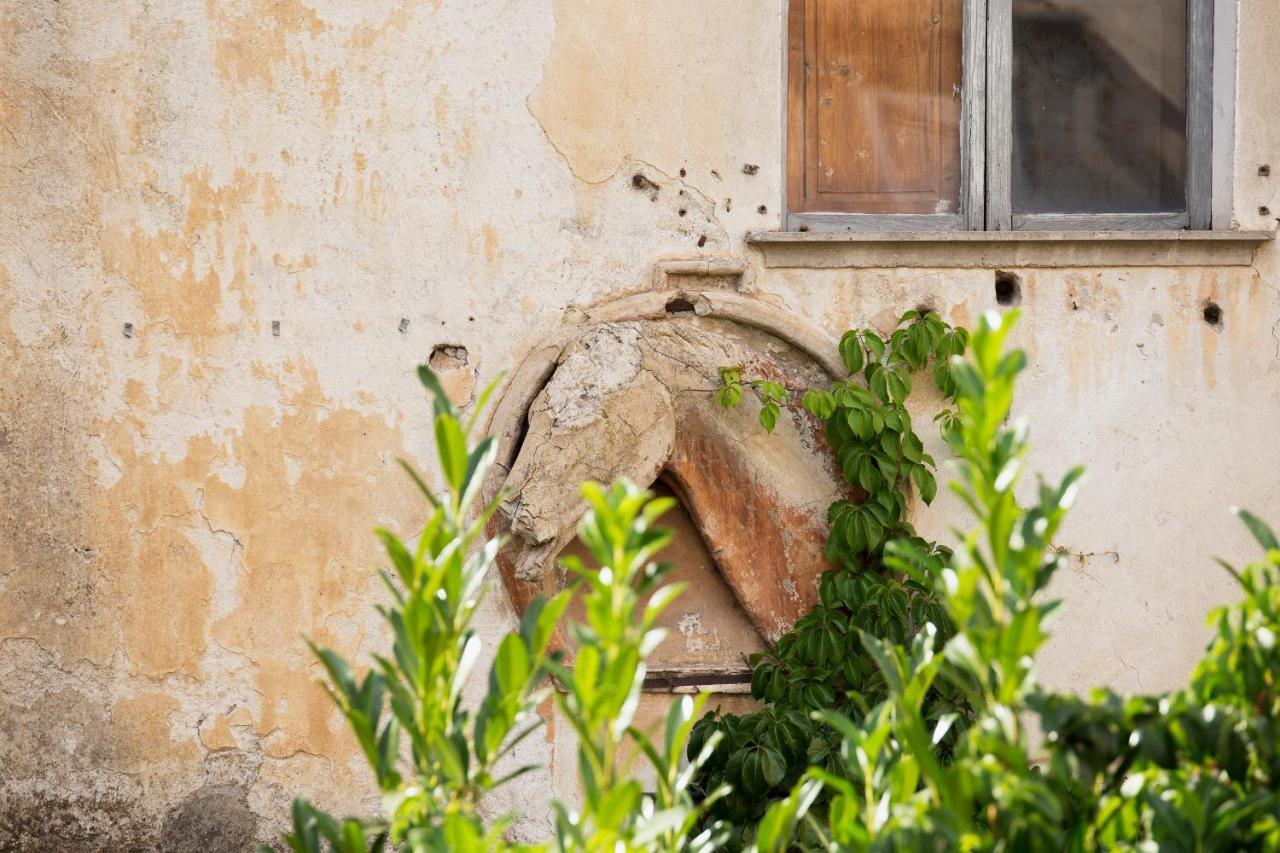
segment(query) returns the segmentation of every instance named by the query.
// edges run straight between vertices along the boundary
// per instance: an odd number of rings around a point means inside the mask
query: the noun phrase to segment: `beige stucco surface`
[[[459,396],[534,350],[571,308],[651,286],[655,260],[699,255],[745,259],[744,291],[834,333],[927,303],[962,324],[996,303],[990,269],[766,270],[744,234],[779,227],[782,6],[778,0],[514,0],[463,3],[452,0],[0,0],[0,847],[86,849],[183,843],[212,814],[221,828],[210,849],[226,849],[277,832],[297,792],[347,813],[376,808],[354,744],[318,686],[301,634],[356,655],[377,643],[374,525],[410,532],[421,508],[393,462],[400,455],[430,468],[429,410],[412,372],[440,344],[467,349],[452,381]],[[1280,521],[1280,251],[1264,246],[1251,267],[1024,270],[1020,338],[1031,358],[1017,407],[1032,420],[1036,465],[1054,474],[1083,461],[1092,478],[1060,541],[1072,564],[1057,586],[1068,605],[1042,661],[1044,678],[1060,688],[1164,689],[1186,676],[1205,637],[1205,613],[1234,594],[1210,556],[1246,559],[1250,544],[1226,511],[1235,502]],[[1280,37],[1280,11],[1266,0],[1243,0],[1234,205],[1240,227],[1274,229],[1280,205],[1280,70],[1270,53]],[[533,780],[509,796],[537,833],[550,786]],[[917,516],[921,529],[940,538],[963,516],[945,499]],[[496,584],[481,629],[494,638],[513,621]],[[553,727],[531,753],[566,769]],[[1222,305],[1221,327],[1204,323],[1205,300]]]

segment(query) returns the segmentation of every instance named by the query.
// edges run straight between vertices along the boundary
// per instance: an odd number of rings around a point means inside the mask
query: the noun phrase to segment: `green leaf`
[[[343,853],[365,853],[367,846],[363,830],[359,822],[353,819],[349,819],[343,823],[341,833],[341,844]]]
[[[466,425],[466,432],[469,436],[474,429],[476,422],[487,406],[488,402],[506,375],[506,371],[500,371],[482,390],[475,402]]]
[[[759,421],[766,432],[772,433],[776,425],[779,414],[779,407],[771,402],[763,405],[760,412]]]
[[[760,380],[758,384],[762,395],[766,402],[771,402],[779,404],[786,404],[789,400],[789,394],[785,387],[779,383],[765,380]]]
[[[923,456],[923,444],[917,435],[912,432],[908,432],[903,436],[902,445],[902,454],[907,459],[916,463],[921,463]]]
[[[761,750],[752,750],[745,755],[742,762],[741,777],[743,787],[746,793],[752,796],[759,796],[768,789],[761,766]]]
[[[417,367],[417,374],[422,385],[432,394],[435,417],[449,417],[457,420],[457,412],[435,372],[428,365],[424,364]]]
[[[1256,516],[1241,508],[1236,507],[1231,510],[1247,527],[1261,547],[1269,551],[1280,551],[1280,542],[1270,527]]]
[[[865,354],[859,338],[859,333],[855,331],[848,331],[841,338],[838,349],[845,367],[850,375],[856,375],[862,370],[865,363]]]
[[[718,390],[715,395],[715,400],[718,406],[727,410],[734,408],[742,403],[742,390],[740,385],[734,384],[732,385],[727,385]]]
[[[435,432],[437,451],[442,471],[455,497],[461,498],[467,470],[468,460],[465,436],[456,418],[448,414],[441,414],[435,418]]]
[[[493,437],[489,436],[480,441],[468,455],[466,470],[461,485],[461,494],[465,505],[469,504],[475,497],[488,469],[496,458],[497,445]]]
[[[780,783],[786,774],[787,767],[786,762],[781,753],[774,749],[767,748],[762,751],[760,766],[763,778],[766,785],[771,788]]]
[[[937,486],[935,477],[923,465],[916,465],[911,468],[911,478],[924,504],[931,504],[936,495]]]
[[[491,669],[490,682],[490,691],[494,693],[509,694],[519,691],[523,688],[531,673],[531,662],[524,640],[518,633],[506,634],[500,645]]]
[[[397,460],[399,464],[409,475],[428,502],[433,508],[439,506],[439,502],[433,492],[414,468],[405,459],[401,458]]]
[[[827,419],[834,413],[836,406],[835,397],[829,391],[807,390],[802,397],[802,406],[817,418]]]
[[[868,387],[880,402],[885,403],[890,402],[890,394],[887,386],[886,373],[885,369],[877,365],[872,365],[868,379]]]
[[[861,332],[862,341],[868,352],[878,361],[883,359],[885,352],[885,343],[883,339],[873,331],[865,330]]]

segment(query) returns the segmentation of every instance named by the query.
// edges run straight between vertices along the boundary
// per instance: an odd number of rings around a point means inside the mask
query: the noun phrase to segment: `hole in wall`
[[[1215,302],[1208,300],[1203,307],[1203,318],[1206,323],[1212,327],[1219,328],[1223,325],[1223,313],[1221,307]]]
[[[660,195],[660,185],[640,171],[633,174],[630,182],[633,188],[640,192],[647,193],[652,202],[656,202]]]
[[[1017,306],[1021,300],[1021,278],[1013,272],[998,270],[995,273],[995,292],[997,304],[1008,307]]]
[[[452,370],[468,366],[469,356],[467,349],[463,346],[452,344],[437,344],[433,349],[429,358],[429,364],[432,369],[437,371]]]
[[[683,296],[677,296],[669,300],[666,304],[665,309],[668,314],[694,313],[695,309],[693,303]]]

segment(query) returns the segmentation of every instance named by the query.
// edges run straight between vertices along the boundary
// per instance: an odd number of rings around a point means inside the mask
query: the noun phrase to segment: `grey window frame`
[[[1012,106],[1012,0],[964,0],[960,212],[953,214],[921,214],[793,213],[787,209],[786,180],[788,40],[784,31],[782,64],[782,205],[784,230],[822,232],[1025,231],[1198,230],[1229,227],[1234,114],[1236,0],[1188,0],[1188,63],[1186,211],[1177,213],[1053,214],[1011,214]],[[783,19],[784,30],[790,17],[786,6],[804,0],[785,0]]]

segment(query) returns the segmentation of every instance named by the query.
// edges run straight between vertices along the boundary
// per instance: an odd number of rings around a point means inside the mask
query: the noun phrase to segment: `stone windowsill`
[[[1261,231],[1034,231],[1000,232],[958,231],[940,232],[751,232],[746,242],[762,252],[766,268],[915,268],[1250,266],[1257,246],[1273,239],[1273,233]]]

